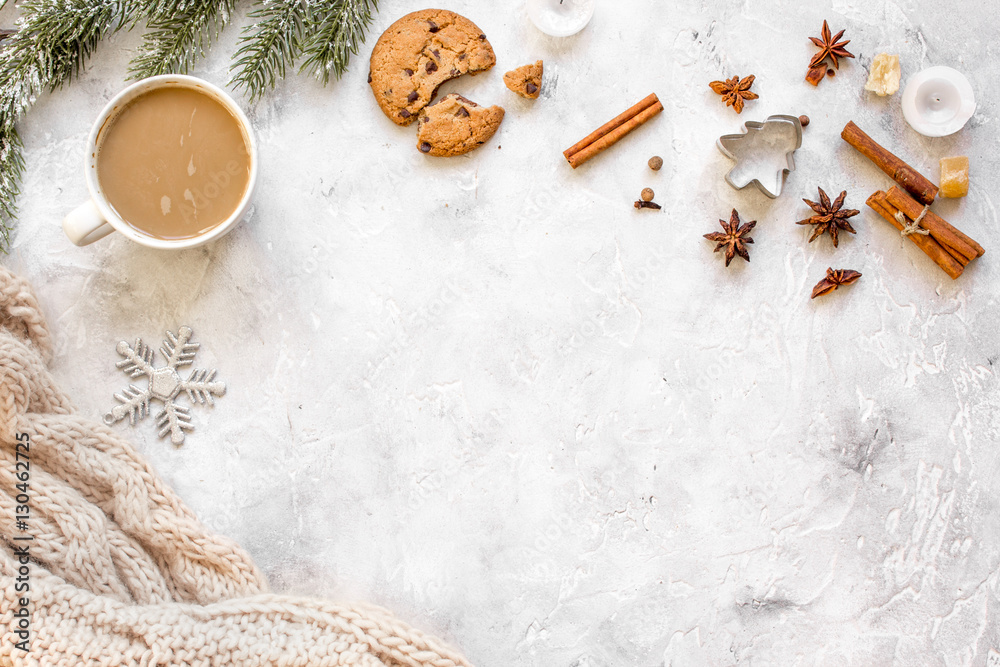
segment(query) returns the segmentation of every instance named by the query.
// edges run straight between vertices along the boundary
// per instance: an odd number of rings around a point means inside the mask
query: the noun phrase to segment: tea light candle
[[[584,28],[589,22],[594,12],[595,0],[528,0],[527,7],[529,17],[538,29],[550,36],[563,37],[575,34]]]
[[[904,117],[914,130],[923,135],[931,137],[939,137],[953,134],[962,128],[972,116],[977,108],[972,87],[968,80],[961,72],[946,66],[934,66],[919,72],[909,80],[902,96],[902,109]]]

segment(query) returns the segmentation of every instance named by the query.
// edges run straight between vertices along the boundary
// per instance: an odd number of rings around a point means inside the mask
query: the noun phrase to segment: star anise
[[[741,80],[737,75],[732,78],[724,81],[714,81],[709,84],[713,91],[723,96],[723,100],[727,106],[732,106],[738,114],[741,113],[744,107],[744,100],[751,100],[758,99],[758,95],[749,90],[755,79],[755,75],[751,75]]]
[[[806,199],[802,200],[818,214],[795,223],[800,225],[813,224],[815,228],[809,240],[810,243],[824,233],[829,232],[833,240],[834,247],[838,247],[838,234],[841,229],[855,235],[856,231],[846,219],[860,214],[859,210],[842,208],[847,192],[843,191],[832,204],[823,188],[818,188],[820,199],[818,203]]]
[[[821,49],[812,59],[809,64],[810,69],[816,68],[828,57],[831,59],[835,68],[839,69],[838,57],[849,58],[856,57],[844,48],[851,40],[846,40],[842,42],[837,42],[843,35],[845,31],[842,30],[832,37],[827,21],[824,20],[821,35],[822,38],[810,37],[810,40]]]
[[[862,274],[856,271],[845,269],[834,270],[832,267],[827,269],[827,275],[813,288],[811,298],[814,298],[832,291],[836,289],[841,285],[851,284],[860,278]]]
[[[736,254],[749,262],[750,258],[745,244],[753,243],[753,239],[747,235],[756,225],[756,221],[750,221],[741,226],[738,211],[734,208],[728,223],[720,219],[719,221],[725,233],[715,232],[703,235],[704,237],[717,243],[714,251],[717,252],[725,247],[726,265],[727,267]]]

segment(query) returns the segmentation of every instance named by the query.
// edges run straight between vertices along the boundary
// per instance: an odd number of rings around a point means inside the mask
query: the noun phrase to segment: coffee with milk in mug
[[[107,121],[99,133],[96,169],[101,191],[114,211],[136,231],[157,239],[172,240],[198,237],[226,221],[240,204],[250,179],[251,167],[250,152],[239,121],[219,101],[196,89],[178,86],[164,86],[138,95]]]

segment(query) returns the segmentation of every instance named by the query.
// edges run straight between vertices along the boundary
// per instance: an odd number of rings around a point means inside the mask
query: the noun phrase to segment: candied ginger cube
[[[901,77],[899,62],[899,56],[880,53],[873,60],[868,80],[864,89],[873,92],[880,96],[891,95],[898,91]]]
[[[969,160],[967,156],[944,158],[940,159],[940,184],[939,193],[941,197],[952,198],[967,196],[968,191]]]

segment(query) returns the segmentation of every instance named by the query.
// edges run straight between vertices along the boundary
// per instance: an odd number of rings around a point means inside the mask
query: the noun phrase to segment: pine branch
[[[346,71],[351,55],[356,55],[377,10],[377,0],[337,0],[312,6],[306,24],[306,33],[308,37],[302,49],[306,58],[299,71],[309,70],[325,85],[329,82],[331,69],[338,80]]]
[[[236,0],[153,0],[146,5],[147,25],[149,30],[145,35],[137,56],[129,64],[129,78],[134,79],[169,73],[186,73],[197,58],[202,57],[208,47],[229,20],[235,8]]]
[[[254,9],[248,16],[259,20],[255,25],[245,28],[240,39],[240,47],[234,55],[234,67],[236,71],[230,82],[237,88],[244,88],[252,102],[274,87],[276,80],[284,77],[286,67],[292,64],[301,51],[304,25],[308,7],[305,0],[256,0]]]
[[[132,7],[131,0],[26,0],[20,5],[21,17],[17,23],[19,31],[0,42],[0,252],[8,251],[12,221],[17,212],[16,201],[23,172],[22,143],[15,125],[41,92],[57,88],[76,75],[101,39],[121,28]]]

